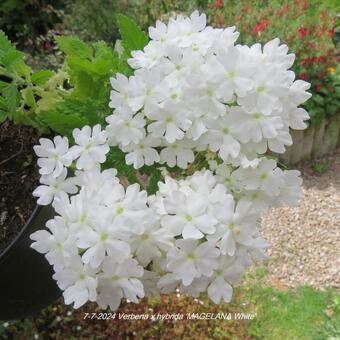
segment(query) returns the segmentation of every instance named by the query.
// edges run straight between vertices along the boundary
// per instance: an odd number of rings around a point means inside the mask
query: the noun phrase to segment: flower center
[[[259,198],[260,194],[259,196],[259,192],[255,192],[251,194],[251,198],[255,200]]]
[[[234,71],[228,71],[227,73],[227,77],[231,79],[235,78],[236,74]]]
[[[258,120],[262,118],[262,113],[260,112],[254,112],[256,113],[252,113],[254,114],[252,115],[254,119]]]
[[[83,213],[82,215],[81,213],[80,219],[80,223],[83,224],[87,221],[86,220],[87,217],[85,213]]]
[[[195,254],[193,253],[189,253],[187,256],[188,259],[191,260],[195,260],[196,258]]]
[[[105,233],[103,233],[102,235],[101,233],[100,240],[102,241],[106,241],[109,237],[109,235]]]
[[[257,88],[257,92],[259,93],[263,93],[265,91],[265,87],[261,85],[262,86],[258,86]]]
[[[63,248],[62,244],[59,242],[56,243],[56,248],[57,252],[61,252]]]
[[[189,222],[191,222],[193,220],[192,216],[188,215],[186,215],[185,219]]]
[[[120,277],[116,275],[113,275],[111,278],[112,281],[116,281],[120,279]]]
[[[142,234],[141,236],[141,240],[145,240],[144,241],[149,239],[149,235],[147,234]]]
[[[228,128],[224,128],[223,131],[223,133],[227,135],[228,133],[229,135],[229,129]]]
[[[235,223],[232,222],[231,224],[230,222],[228,226],[230,230],[232,230],[236,227]]]
[[[124,212],[124,208],[122,207],[118,207],[116,211],[117,214],[119,215],[123,213]]]
[[[223,272],[221,269],[215,271],[216,276],[222,276]]]
[[[262,175],[261,173],[260,179],[262,180],[266,180],[268,177],[269,176],[265,173],[263,173]]]
[[[207,96],[209,97],[213,97],[213,93],[214,94],[212,90],[210,89],[208,89],[207,92]]]

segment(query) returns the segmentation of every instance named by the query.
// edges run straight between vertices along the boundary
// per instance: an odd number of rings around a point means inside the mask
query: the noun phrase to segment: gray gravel
[[[279,286],[295,286],[307,284],[316,287],[340,287],[340,148],[332,156],[322,160],[323,164],[329,163],[329,169],[320,176],[307,163],[298,167],[303,175],[305,197],[300,201],[299,208],[286,208],[273,209],[263,218],[262,233],[272,246],[269,252],[270,258],[267,266],[269,273],[266,278],[270,283]]]

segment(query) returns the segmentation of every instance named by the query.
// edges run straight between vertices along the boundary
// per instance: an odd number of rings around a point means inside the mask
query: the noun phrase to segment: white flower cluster
[[[112,83],[111,106],[115,108],[114,114],[107,118],[108,124],[104,130],[98,124],[92,128],[88,126],[73,131],[75,145],[70,147],[66,137],[56,136],[52,141],[43,137],[35,148],[40,168],[41,184],[33,193],[41,205],[53,204],[57,216],[47,222],[45,230],[40,230],[31,235],[33,248],[44,254],[55,271],[54,278],[63,292],[66,303],[78,308],[88,301],[97,302],[100,307],[116,310],[123,299],[137,303],[140,298],[172,292],[176,290],[196,296],[205,291],[216,304],[222,301],[230,302],[232,294],[232,285],[240,280],[245,271],[254,261],[265,257],[268,244],[260,235],[259,228],[261,217],[269,208],[284,205],[294,206],[303,195],[299,170],[280,170],[275,161],[258,155],[269,149],[280,153],[291,142],[288,127],[303,128],[307,113],[296,107],[308,98],[307,83],[294,80],[294,74],[288,70],[294,59],[277,40],[268,43],[262,51],[260,46],[233,46],[237,36],[233,28],[224,30],[205,27],[205,16],[194,12],[190,18],[179,17],[170,20],[168,25],[158,22],[155,28],[150,28],[151,41],[143,51],[134,51],[130,64],[138,70],[129,79],[119,73]],[[190,162],[195,173],[187,177],[184,171],[180,180],[167,175],[158,184],[158,192],[149,196],[138,184],[122,185],[115,169],[102,170],[101,166],[112,145],[117,145],[126,153],[126,163],[138,168],[158,162],[185,169]],[[205,169],[195,163],[195,151],[207,151]]]
[[[126,162],[137,168],[159,162],[185,169],[194,159],[194,151],[210,150],[217,153],[224,162],[246,166],[251,165],[250,161],[269,150],[283,154],[285,146],[293,144],[288,128],[303,129],[307,126],[303,121],[309,118],[308,113],[298,106],[307,100],[311,95],[305,91],[311,86],[307,82],[295,79],[295,73],[289,70],[294,61],[294,54],[287,54],[289,47],[280,44],[279,39],[274,39],[263,46],[256,44],[250,47],[242,45],[234,45],[239,35],[235,28],[217,29],[206,27],[206,16],[195,11],[190,17],[179,16],[169,20],[168,25],[158,21],[155,27],[149,27],[150,41],[142,51],[134,51],[129,62],[130,66],[135,69],[134,75],[128,78],[120,73],[110,80],[113,88],[111,94],[110,107],[115,108],[113,114],[107,118],[107,129],[110,145],[118,145],[126,154]]]
[[[148,197],[145,191],[141,191],[138,184],[129,185],[125,190],[117,177],[114,169],[101,171],[99,165],[77,171],[75,176],[64,180],[72,182],[75,190],[70,191],[66,185],[61,185],[52,203],[57,215],[46,223],[47,230],[40,230],[31,235],[33,248],[44,254],[55,271],[54,278],[64,293],[65,302],[78,308],[88,301],[96,301],[100,307],[116,310],[123,298],[136,303],[139,298],[172,292],[179,287],[180,291],[196,296],[205,290],[214,302],[230,301],[232,294],[231,284],[237,282],[248,267],[256,260],[264,258],[268,244],[260,236],[258,227],[261,215],[271,207],[283,204],[294,205],[302,195],[300,173],[294,170],[284,171],[276,167],[275,161],[263,158],[257,167],[235,169],[227,165],[211,161],[211,170],[197,171],[191,176],[179,181],[167,176],[164,182],[160,182],[157,194]],[[43,166],[42,171],[47,172],[47,168]]]
[[[216,174],[209,170],[197,172],[192,176],[178,181],[169,177],[165,178],[165,183],[159,183],[159,191],[155,196],[150,198],[150,205],[160,218],[160,226],[175,239],[174,246],[167,253],[162,269],[166,274],[162,276],[158,285],[162,292],[169,293],[179,286],[181,291],[196,296],[205,291],[215,303],[219,303],[222,299],[227,302],[231,300],[232,289],[230,284],[239,281],[245,271],[254,261],[266,257],[264,250],[268,247],[267,242],[260,237],[258,227],[261,215],[271,207],[283,204],[295,205],[302,196],[300,172],[296,171],[283,171],[277,167],[274,161],[263,159],[257,168],[241,169],[233,170],[224,164],[212,164]],[[249,183],[248,176],[254,180]]]

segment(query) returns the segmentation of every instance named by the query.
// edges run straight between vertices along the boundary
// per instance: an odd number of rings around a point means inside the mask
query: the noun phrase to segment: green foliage
[[[329,290],[321,292],[307,286],[301,287],[294,291],[289,290],[285,291],[278,291],[270,287],[266,288],[256,286],[249,289],[247,295],[251,297],[251,301],[257,310],[257,317],[250,322],[249,329],[250,335],[260,339],[264,338],[269,340],[273,339],[324,339],[339,336],[339,327],[336,327],[340,320],[340,313],[332,304],[339,295],[333,290]],[[332,319],[327,315],[327,311],[333,313]]]
[[[64,5],[64,0],[2,0],[0,3],[0,29],[5,31],[7,33],[11,40],[18,42],[22,46],[28,46],[36,43],[34,37],[45,35],[56,23],[61,22],[62,12],[61,10]]]
[[[328,160],[324,160],[316,161],[316,160],[312,162],[311,166],[312,168],[318,175],[322,175],[328,171],[331,165],[331,162]]]
[[[152,166],[146,166],[142,167],[141,172],[143,174],[148,176],[148,183],[147,188],[146,188],[149,195],[155,194],[158,190],[158,182],[162,180],[162,175],[160,170],[157,166],[157,164],[156,164]]]
[[[63,29],[68,33],[79,36],[83,41],[92,41],[103,40],[110,44],[113,44],[115,40],[119,37],[118,28],[116,24],[115,15],[120,9],[121,0],[101,0],[100,3],[96,0],[65,0],[65,7],[63,21]]]
[[[134,50],[140,50],[144,48],[148,41],[148,37],[132,20],[125,16],[119,13],[118,18],[118,24],[120,33],[123,40],[123,45],[127,54]]]
[[[289,340],[293,339],[310,340],[324,340],[339,339],[340,333],[340,297],[334,288],[323,291],[317,290],[310,287],[303,287],[282,291],[269,287],[243,285],[234,289],[234,296],[230,303],[223,303],[216,305],[205,296],[201,297],[202,305],[193,299],[185,295],[146,299],[140,302],[139,309],[146,312],[151,308],[156,313],[164,314],[170,311],[183,314],[190,313],[223,313],[232,315],[231,320],[210,319],[204,320],[184,320],[173,323],[158,321],[152,323],[139,320],[125,321],[123,326],[118,322],[104,323],[100,320],[94,320],[90,322],[83,320],[84,312],[88,312],[88,305],[78,310],[71,310],[61,299],[43,310],[33,317],[20,320],[14,320],[6,322],[0,322],[0,339],[10,339],[17,338],[24,333],[26,338],[58,339],[62,338],[71,339],[87,338],[94,339],[107,339],[113,334],[118,338],[128,338],[130,333],[139,339],[161,338],[206,339],[248,339]],[[254,320],[236,320],[235,313],[256,314]],[[119,308],[121,313],[136,313],[135,307],[125,303]],[[94,306],[93,312],[100,312]]]
[[[320,124],[326,116],[332,116],[340,114],[340,67],[339,65],[335,68],[329,68],[328,74],[323,77],[322,80],[316,80],[312,81],[312,86],[311,91],[313,94],[313,96],[305,105],[311,117],[311,122],[316,125]]]
[[[119,176],[126,176],[130,183],[139,183],[139,181],[136,175],[136,170],[131,165],[127,165],[125,162],[125,154],[117,147],[112,147],[107,155],[107,159],[103,166],[104,169],[113,168],[117,169],[118,175]]]
[[[41,86],[45,84],[51,77],[55,75],[55,72],[54,72],[50,70],[42,70],[32,74],[31,79],[33,84],[36,85]]]
[[[119,71],[128,75],[132,72],[126,61],[132,50],[141,49],[148,43],[147,35],[131,20],[121,14],[118,18],[120,32],[122,37],[121,45],[114,49],[103,41],[90,44],[86,43],[77,37],[65,36],[59,36],[55,39],[59,49],[65,54],[65,63],[57,73],[50,70],[41,70],[35,73],[24,63],[24,55],[15,49],[4,34],[0,32],[0,70],[4,77],[0,84],[0,120],[11,119],[15,122],[31,125],[43,131],[50,129],[57,133],[67,136],[72,139],[72,129],[86,125],[104,124],[106,116],[112,112],[108,105],[111,88],[109,79]],[[158,182],[161,178],[161,173],[157,166],[141,168],[140,174],[148,177],[148,183],[141,183],[134,168],[125,164],[125,154],[117,148],[112,148],[103,167],[113,167],[117,169],[119,176],[126,176],[130,183],[140,183],[150,193],[156,193]]]
[[[49,70],[42,70],[35,72],[24,63],[24,55],[14,48],[3,32],[0,32],[0,120],[10,119],[17,123],[27,124],[46,132],[48,127],[57,132],[70,136],[73,128],[82,126],[86,124],[94,125],[98,123],[103,125],[105,116],[110,112],[108,105],[110,87],[109,78],[115,75],[123,61],[120,61],[116,52],[104,42],[99,42],[89,45],[77,38],[60,36],[56,38],[59,48],[66,54],[65,65],[57,72]]]

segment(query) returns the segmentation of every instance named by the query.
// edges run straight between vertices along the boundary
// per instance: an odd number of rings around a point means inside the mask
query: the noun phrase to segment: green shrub
[[[35,42],[34,38],[40,35],[45,35],[56,23],[61,21],[62,9],[64,2],[63,0],[2,0],[0,3],[0,28],[8,35],[11,40],[19,43],[21,47],[34,44]]]

